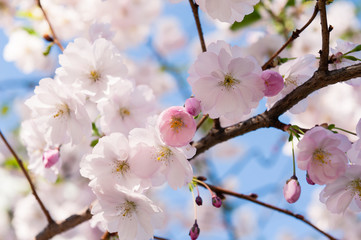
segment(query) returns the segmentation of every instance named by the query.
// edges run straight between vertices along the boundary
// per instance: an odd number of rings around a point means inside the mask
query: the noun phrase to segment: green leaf
[[[353,61],[361,61],[361,59],[355,58],[357,57],[347,55],[343,55],[343,58]]]
[[[243,20],[240,22],[235,22],[231,25],[230,29],[233,31],[235,31],[240,30],[240,29],[248,26],[256,22],[261,19],[261,16],[258,10],[259,6],[258,8],[259,5],[256,5],[253,12],[250,14],[245,16]]]
[[[28,34],[33,35],[37,35],[36,31],[32,28],[31,27],[23,26],[22,29],[26,31]]]
[[[53,45],[55,44],[51,43],[47,46],[47,47],[45,51],[43,53],[44,56],[48,56],[51,50]]]
[[[288,142],[291,142],[293,139],[293,134],[291,132],[288,139]]]
[[[3,115],[4,116],[8,114],[9,110],[9,106],[5,104],[1,107],[1,115]]]
[[[285,6],[285,7],[294,6],[295,6],[295,0],[288,0]]]
[[[96,122],[92,122],[92,131],[93,131],[92,135],[94,136],[101,137],[101,134],[100,134],[98,129],[95,123]]]
[[[96,139],[92,141],[90,145],[91,147],[95,147],[99,141],[99,139]]]
[[[6,159],[3,165],[5,168],[10,169],[20,169],[20,168],[15,158],[14,157],[10,157]]]
[[[358,45],[354,48],[343,55],[347,55],[347,54],[359,51],[361,51],[361,44],[359,45]]]

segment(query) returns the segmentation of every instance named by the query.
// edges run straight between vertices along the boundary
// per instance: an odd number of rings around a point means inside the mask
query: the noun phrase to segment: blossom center
[[[331,157],[331,154],[327,152],[322,149],[319,148],[317,149],[313,152],[313,159],[315,160],[321,164],[328,164],[330,162],[329,157],[330,155]]]
[[[131,217],[132,213],[136,210],[136,203],[132,201],[126,200],[124,203],[119,206],[118,206],[117,210],[120,211],[122,216],[125,217]]]
[[[67,104],[62,104],[60,105],[61,104],[57,105],[57,112],[53,115],[53,119],[54,118],[62,117],[65,114],[69,115],[70,111],[70,110]]]
[[[123,120],[127,115],[128,117],[130,115],[130,111],[126,108],[125,107],[121,107],[119,110],[119,113]]]
[[[96,72],[98,71],[92,70],[90,73],[90,79],[94,81],[94,82],[98,81],[101,77],[100,73]]]
[[[227,74],[226,76],[225,74],[224,81],[219,84],[223,86],[228,90],[230,90],[235,85],[240,83],[240,81],[229,74]]]
[[[169,157],[172,155],[172,151],[166,146],[161,146],[157,154],[157,161],[164,162],[168,161]]]
[[[353,192],[353,193],[358,195],[361,201],[361,179],[359,178],[357,179],[356,179],[350,182],[349,185],[349,186]]]
[[[129,164],[127,160],[123,160],[125,161],[117,161],[115,167],[115,171],[122,174],[123,175],[128,172],[130,168]]]
[[[172,117],[172,119],[170,125],[171,128],[178,133],[179,131],[182,127],[186,127],[186,125],[180,117]]]
[[[297,82],[297,78],[289,76],[290,77],[284,78],[284,84],[286,87],[290,85],[294,85],[296,87],[298,86]]]

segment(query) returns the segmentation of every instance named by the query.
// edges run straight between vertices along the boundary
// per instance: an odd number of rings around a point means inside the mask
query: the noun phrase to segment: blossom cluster
[[[346,136],[332,131],[321,126],[317,126],[307,131],[297,146],[298,150],[297,159],[297,164],[300,169],[307,171],[307,183],[312,184],[327,185],[320,194],[320,201],[326,204],[327,208],[334,213],[341,213],[345,212],[347,208],[353,206],[353,209],[361,210],[361,190],[360,186],[361,172],[360,155],[361,157],[360,139],[351,145],[351,143]],[[356,128],[358,138],[361,133],[361,119]]]

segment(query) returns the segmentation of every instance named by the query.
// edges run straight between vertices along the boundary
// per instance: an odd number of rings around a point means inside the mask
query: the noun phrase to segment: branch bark
[[[70,229],[75,227],[75,226],[79,225],[84,222],[89,220],[92,218],[91,209],[89,206],[88,208],[81,212],[70,216],[64,220],[63,221],[50,223],[35,237],[35,240],[46,240],[50,239],[55,236]]]
[[[329,29],[327,21],[326,4],[326,0],[318,0],[318,5],[320,13],[321,26],[322,32],[322,49],[320,53],[319,71],[323,72],[327,72],[328,71],[328,67],[329,47]]]

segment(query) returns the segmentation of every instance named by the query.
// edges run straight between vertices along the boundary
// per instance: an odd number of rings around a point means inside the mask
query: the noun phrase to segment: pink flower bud
[[[190,228],[189,234],[191,238],[191,240],[196,240],[198,237],[200,233],[200,230],[197,223],[197,220],[195,220],[195,222],[191,229]]]
[[[284,185],[283,192],[285,198],[288,203],[294,203],[299,199],[301,191],[301,188],[298,181],[296,177],[291,177],[291,179],[287,180],[286,184]]]
[[[201,206],[203,202],[201,197],[199,196],[197,196],[195,200],[196,204],[199,206]]]
[[[58,148],[54,149],[51,149],[43,153],[43,161],[45,168],[49,168],[56,164],[59,160],[60,155],[59,150]]]
[[[266,70],[262,72],[261,77],[264,82],[265,86],[265,88],[264,93],[266,97],[271,97],[276,95],[283,89],[284,85],[284,81],[281,75],[277,72],[270,70]]]
[[[220,208],[222,204],[222,202],[221,198],[217,196],[213,196],[212,199],[212,205],[217,208]]]
[[[306,179],[307,183],[311,185],[315,185],[315,184],[309,176],[308,172],[306,175]]]
[[[195,134],[196,130],[196,123],[193,117],[188,113],[184,107],[177,106],[173,106],[163,111],[160,115],[158,119],[158,125],[160,132],[161,139],[168,145],[174,147],[181,147],[187,145],[191,141]]]
[[[198,99],[194,98],[188,98],[185,102],[185,108],[188,113],[193,116],[197,116],[200,113],[201,109],[200,101]]]

